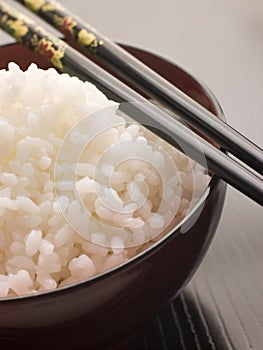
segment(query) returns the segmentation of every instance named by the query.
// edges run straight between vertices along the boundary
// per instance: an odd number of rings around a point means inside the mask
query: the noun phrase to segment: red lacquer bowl
[[[129,336],[148,319],[154,315],[166,302],[179,293],[195,272],[206,252],[215,233],[220,217],[225,196],[225,183],[218,178],[213,176],[208,188],[208,195],[203,199],[204,203],[201,215],[195,207],[185,222],[191,222],[197,219],[188,232],[180,234],[180,225],[176,227],[160,241],[142,254],[121,266],[91,280],[82,282],[56,291],[23,297],[0,299],[0,349],[38,349],[47,348],[52,349],[56,347],[60,349],[114,349],[121,348]],[[216,115],[222,119],[222,112],[217,101],[210,91],[178,66],[153,54],[131,47],[126,47],[128,50]],[[0,68],[6,67],[8,62],[13,61],[17,62],[22,68],[26,68],[31,62],[36,62],[41,68],[47,68],[48,64],[41,58],[19,45],[8,45],[0,48]]]

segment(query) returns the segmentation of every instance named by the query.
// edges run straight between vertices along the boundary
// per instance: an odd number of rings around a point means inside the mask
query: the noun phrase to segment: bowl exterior
[[[0,301],[0,341],[1,349],[32,348],[57,347],[67,349],[107,349],[112,345],[116,350],[118,341],[128,336],[158,311],[161,306],[179,293],[195,272],[206,252],[215,233],[220,218],[224,200],[226,187],[224,182],[214,177],[204,207],[189,231],[183,234],[176,232],[147,253],[124,266],[97,279],[54,292],[25,298]],[[172,82],[216,114],[216,107],[208,92],[196,81],[178,67],[158,57],[136,49],[128,48],[135,54],[162,74],[167,74]],[[25,68],[29,62],[35,61],[46,69],[46,64],[36,56],[18,45],[1,48],[4,52],[0,56],[0,68],[13,58]]]

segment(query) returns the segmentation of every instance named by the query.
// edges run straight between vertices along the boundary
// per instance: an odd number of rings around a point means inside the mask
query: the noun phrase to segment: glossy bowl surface
[[[195,209],[185,223],[195,222],[187,232],[181,235],[180,226],[144,253],[124,265],[94,279],[49,293],[44,293],[33,296],[0,300],[0,349],[60,348],[71,349],[115,349],[122,348],[127,337],[157,312],[160,307],[178,294],[193,275],[205,254],[215,233],[220,218],[225,196],[225,183],[216,177],[212,177],[201,213]],[[130,47],[125,47],[132,53],[166,78],[183,91],[219,117],[223,117],[219,104],[209,90],[178,66],[158,56],[142,50]],[[0,48],[0,68],[5,68],[10,61],[16,61],[24,70],[31,62],[35,62],[44,69],[50,66],[44,60],[20,45],[9,45]]]

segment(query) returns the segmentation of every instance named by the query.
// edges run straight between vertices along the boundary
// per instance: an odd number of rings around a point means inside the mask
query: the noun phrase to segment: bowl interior
[[[208,188],[209,194],[205,201],[204,209],[189,234],[176,235],[174,226],[167,236],[144,253],[119,267],[97,276],[92,280],[85,281],[50,292],[39,293],[34,296],[27,296],[1,299],[0,326],[0,347],[19,349],[43,348],[87,349],[108,349],[111,344],[111,349],[124,348],[117,345],[120,339],[124,339],[140,326],[150,317],[166,302],[177,294],[189,280],[199,265],[213,237],[220,217],[225,195],[225,184],[213,175]],[[136,48],[126,46],[125,48],[166,78],[183,91],[217,116],[222,118],[222,114],[219,104],[210,91],[178,66],[158,56]],[[50,67],[45,60],[21,45],[16,44],[0,47],[0,68],[6,68],[9,61],[16,61],[24,70],[33,62],[43,69]],[[196,213],[196,206],[191,214]]]
[[[135,56],[140,59],[157,72],[172,83],[181,90],[206,108],[218,117],[222,117],[222,113],[219,105],[213,94],[188,73],[173,63],[166,60],[164,61],[161,57],[139,49],[129,46],[124,45],[122,46]],[[0,69],[7,68],[9,62],[16,62],[24,71],[33,62],[37,64],[40,68],[46,69],[52,66],[43,58],[20,44],[13,44],[1,47],[0,48]],[[166,236],[161,240],[154,244],[149,248],[134,258],[131,259],[131,261],[148,252],[166,238]],[[91,280],[103,277],[105,275],[119,268],[119,266],[95,276],[89,280]],[[214,176],[209,184],[209,188],[213,186],[217,180]],[[198,207],[197,205],[187,216],[184,221],[186,221]],[[176,227],[170,227],[166,232],[172,234]],[[205,200],[205,196],[199,203],[200,204]],[[53,293],[54,291],[49,292],[43,292],[46,293]],[[120,266],[128,264],[126,262]],[[67,286],[60,289],[69,288]]]

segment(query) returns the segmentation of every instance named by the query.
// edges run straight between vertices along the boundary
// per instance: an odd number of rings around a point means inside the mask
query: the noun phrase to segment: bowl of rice
[[[19,45],[0,47],[0,306],[0,344],[2,349],[46,347],[100,349],[121,348],[127,338],[163,305],[178,294],[193,275],[205,254],[215,233],[220,218],[225,196],[225,184],[189,158],[121,113],[118,104],[110,100],[93,85],[65,74],[59,74],[41,58]],[[223,118],[220,106],[210,91],[178,66],[153,54],[130,47],[125,48],[131,52],[217,116]]]

